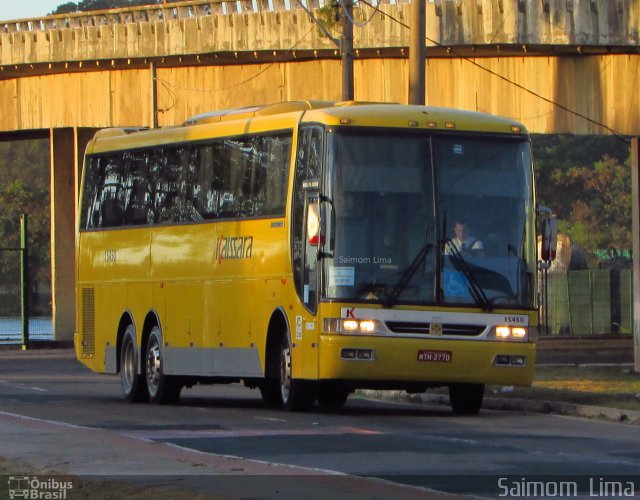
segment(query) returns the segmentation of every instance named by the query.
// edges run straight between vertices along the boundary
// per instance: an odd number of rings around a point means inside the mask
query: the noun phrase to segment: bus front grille
[[[477,336],[482,334],[486,330],[486,325],[473,325],[446,323],[441,325],[443,330],[438,329],[438,335],[455,336]],[[403,334],[415,334],[432,335],[431,323],[413,322],[406,322],[390,321],[385,324],[392,332]]]
[[[95,318],[94,295],[94,288],[82,288],[82,352],[83,356],[91,356],[95,355]]]

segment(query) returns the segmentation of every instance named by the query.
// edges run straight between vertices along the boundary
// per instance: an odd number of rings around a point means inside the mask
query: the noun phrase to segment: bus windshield
[[[326,220],[333,238],[331,251],[324,253],[322,291],[323,299],[381,303],[387,307],[399,303],[424,305],[443,304],[474,306],[486,309],[503,306],[528,308],[534,303],[531,281],[535,261],[533,227],[528,227],[527,216],[533,213],[533,190],[529,143],[490,136],[428,136],[387,131],[340,131],[329,134],[325,188],[334,214]]]

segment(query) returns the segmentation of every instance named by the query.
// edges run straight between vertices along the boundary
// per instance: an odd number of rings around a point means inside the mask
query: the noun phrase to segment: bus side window
[[[123,155],[119,153],[107,158],[105,167],[104,182],[101,198],[102,203],[100,208],[101,218],[100,227],[117,227],[123,225],[124,207],[123,172],[124,168],[123,161]]]
[[[263,157],[268,160],[261,162],[260,168],[264,171],[262,175],[264,179],[261,185],[261,189],[258,195],[261,210],[260,215],[284,216],[285,212],[288,181],[288,175],[290,166],[292,135],[290,133],[265,138],[263,147],[264,153]]]
[[[124,213],[124,225],[145,225],[153,222],[153,215],[151,201],[152,200],[148,178],[149,174],[148,167],[150,160],[151,151],[147,151],[132,153],[125,153],[125,159],[127,171],[124,183],[127,189],[126,203]]]
[[[93,157],[85,161],[84,186],[84,190],[82,200],[83,205],[81,214],[80,229],[94,229],[100,227],[101,202],[102,190],[104,182],[103,158],[99,157]]]

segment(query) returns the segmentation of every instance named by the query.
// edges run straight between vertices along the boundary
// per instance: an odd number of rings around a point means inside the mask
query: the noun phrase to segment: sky
[[[0,20],[10,20],[35,17],[42,17],[53,11],[57,7],[72,0],[0,0]]]

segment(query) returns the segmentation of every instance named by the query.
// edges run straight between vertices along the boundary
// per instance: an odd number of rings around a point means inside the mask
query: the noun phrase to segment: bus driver
[[[471,235],[468,224],[461,220],[457,220],[454,225],[454,238],[448,241],[445,246],[445,255],[450,255],[454,252],[451,247],[455,247],[459,253],[463,253],[472,251],[475,252],[485,250],[482,241]]]

